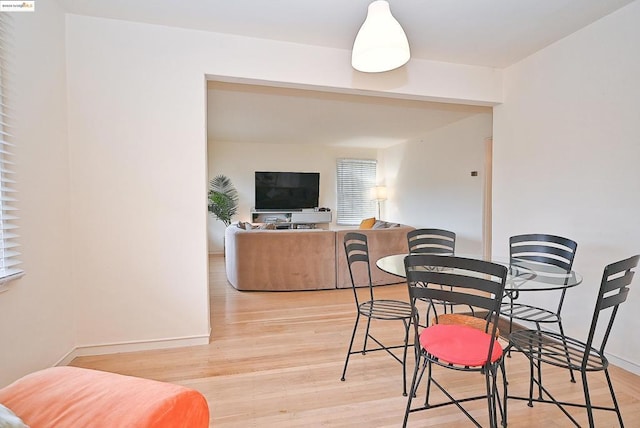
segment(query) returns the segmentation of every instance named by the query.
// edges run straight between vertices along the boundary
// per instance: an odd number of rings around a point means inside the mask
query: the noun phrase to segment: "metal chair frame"
[[[405,258],[405,267],[410,299],[413,310],[414,340],[416,356],[416,362],[403,423],[403,427],[407,425],[409,413],[455,404],[477,427],[483,426],[462,406],[464,402],[481,399],[487,400],[490,426],[498,427],[498,408],[502,419],[502,425],[506,426],[506,414],[498,392],[497,381],[499,370],[502,375],[504,395],[506,392],[506,377],[504,365],[503,354],[495,361],[491,363],[491,356],[497,340],[497,320],[500,314],[501,302],[504,291],[507,273],[507,267],[485,261],[451,256],[411,254]],[[447,361],[443,361],[422,347],[420,339],[419,311],[414,303],[419,300],[426,300],[432,305],[444,302],[469,305],[487,311],[484,332],[490,336],[487,357],[483,365],[475,367],[457,365]],[[453,370],[485,374],[485,394],[459,399],[454,398],[434,376],[434,365]],[[425,400],[422,406],[412,408],[412,401],[425,374],[425,370],[427,375]],[[448,400],[434,404],[429,403],[430,393],[432,383],[446,396]],[[472,327],[458,326],[463,329]]]
[[[523,234],[510,237],[509,245],[510,251],[510,263],[516,263],[520,260],[556,266],[567,272],[571,272],[577,248],[577,243],[570,239],[559,236],[547,234]],[[515,302],[520,297],[517,290],[505,293],[509,301],[503,304],[502,314],[509,318],[509,333],[513,332],[513,319],[535,323],[537,329],[541,331],[541,324],[557,324],[560,334],[564,336],[561,313],[567,289],[560,290],[560,297],[556,309],[552,310]],[[574,371],[570,369],[570,380],[575,383]]]
[[[372,284],[368,249],[367,236],[360,233],[353,232],[345,234],[344,245],[351,281],[357,313],[341,379],[344,382],[350,356],[359,353],[364,355],[368,352],[385,351],[403,366],[403,396],[407,395],[406,363],[407,351],[409,344],[409,332],[411,320],[411,305],[405,301],[385,299],[375,299],[374,288]],[[404,325],[404,339],[403,344],[387,346],[373,336],[370,331],[371,319],[387,321],[402,321]],[[363,263],[366,267],[368,282],[368,300],[361,302],[357,289],[357,285],[354,279],[353,266],[358,263]],[[353,345],[359,323],[361,317],[365,317],[367,321],[362,350],[353,351]],[[402,359],[390,350],[403,348]],[[366,346],[369,338],[379,346],[372,348]]]
[[[564,406],[580,407],[586,409],[590,428],[595,427],[593,410],[614,411],[617,415],[620,426],[624,427],[623,421],[608,370],[609,363],[605,355],[605,348],[620,304],[626,301],[634,273],[632,269],[637,267],[640,254],[608,265],[604,270],[587,339],[583,341],[553,332],[534,330],[521,330],[511,334],[509,347],[523,353],[529,359],[530,367],[529,397],[507,397],[511,399],[527,400],[529,406],[533,408],[533,402],[553,403],[577,426],[581,425],[568,413]],[[585,403],[558,402],[542,384],[542,380],[539,375],[541,365],[545,363],[581,373]],[[604,370],[612,401],[614,407],[598,406],[592,404],[588,386],[587,373]],[[599,322],[606,322],[606,327],[601,337],[599,347],[595,345]],[[541,393],[537,400],[533,398],[534,383],[549,398],[545,398]],[[608,314],[603,314],[604,310],[611,309]],[[538,373],[537,379],[534,373]]]
[[[456,235],[454,232],[448,230],[435,228],[422,228],[412,230],[407,233],[407,243],[410,254],[421,254],[442,255],[451,256],[455,255]],[[437,302],[443,306],[444,315],[445,314],[454,312],[454,304],[449,305]],[[425,319],[429,320],[429,311],[433,308],[429,305]],[[470,306],[471,316],[475,316],[474,309]]]

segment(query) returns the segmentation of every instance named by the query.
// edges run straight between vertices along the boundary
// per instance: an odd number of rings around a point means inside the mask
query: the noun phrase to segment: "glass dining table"
[[[582,276],[573,270],[568,272],[557,266],[521,259],[503,260],[498,259],[489,261],[508,267],[505,289],[505,294],[517,292],[562,290],[579,285],[582,281]],[[404,259],[409,254],[396,254],[394,255],[384,256],[376,261],[376,266],[383,271],[402,278],[406,278]],[[461,255],[457,257],[463,257],[477,259],[482,259],[482,257]]]

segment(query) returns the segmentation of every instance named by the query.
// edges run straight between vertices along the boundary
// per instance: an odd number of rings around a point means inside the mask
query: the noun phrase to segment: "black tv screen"
[[[294,210],[318,207],[319,195],[319,173],[314,172],[310,173],[302,172],[269,172],[255,171],[255,209],[272,210]]]

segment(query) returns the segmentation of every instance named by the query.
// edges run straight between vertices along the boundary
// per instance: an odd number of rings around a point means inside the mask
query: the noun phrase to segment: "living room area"
[[[244,84],[208,81],[208,180],[220,174],[228,177],[239,193],[238,213],[233,221],[255,222],[251,215],[255,207],[255,190],[254,179],[256,171],[305,172],[319,174],[319,198],[317,207],[327,207],[333,213],[330,229],[356,227],[361,218],[349,225],[337,224],[338,191],[337,166],[340,159],[360,159],[374,161],[376,170],[376,184],[386,186],[387,197],[372,214],[380,219],[418,227],[436,226],[458,231],[458,243],[461,253],[483,254],[485,223],[490,222],[487,189],[491,184],[485,171],[490,168],[492,124],[492,109],[488,107],[386,98],[382,97],[267,86],[258,82],[248,82]],[[208,227],[209,253],[223,253],[224,224],[210,216]]]

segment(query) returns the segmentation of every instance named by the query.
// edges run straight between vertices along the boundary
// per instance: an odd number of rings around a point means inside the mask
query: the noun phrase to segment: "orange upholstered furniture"
[[[99,371],[72,367],[53,367],[29,374],[0,390],[0,402],[12,411],[32,428],[54,427],[59,428],[83,427],[102,428],[126,427],[131,428],[161,427],[172,428],[200,428],[209,426],[209,411],[207,401],[200,392],[179,385]]]

